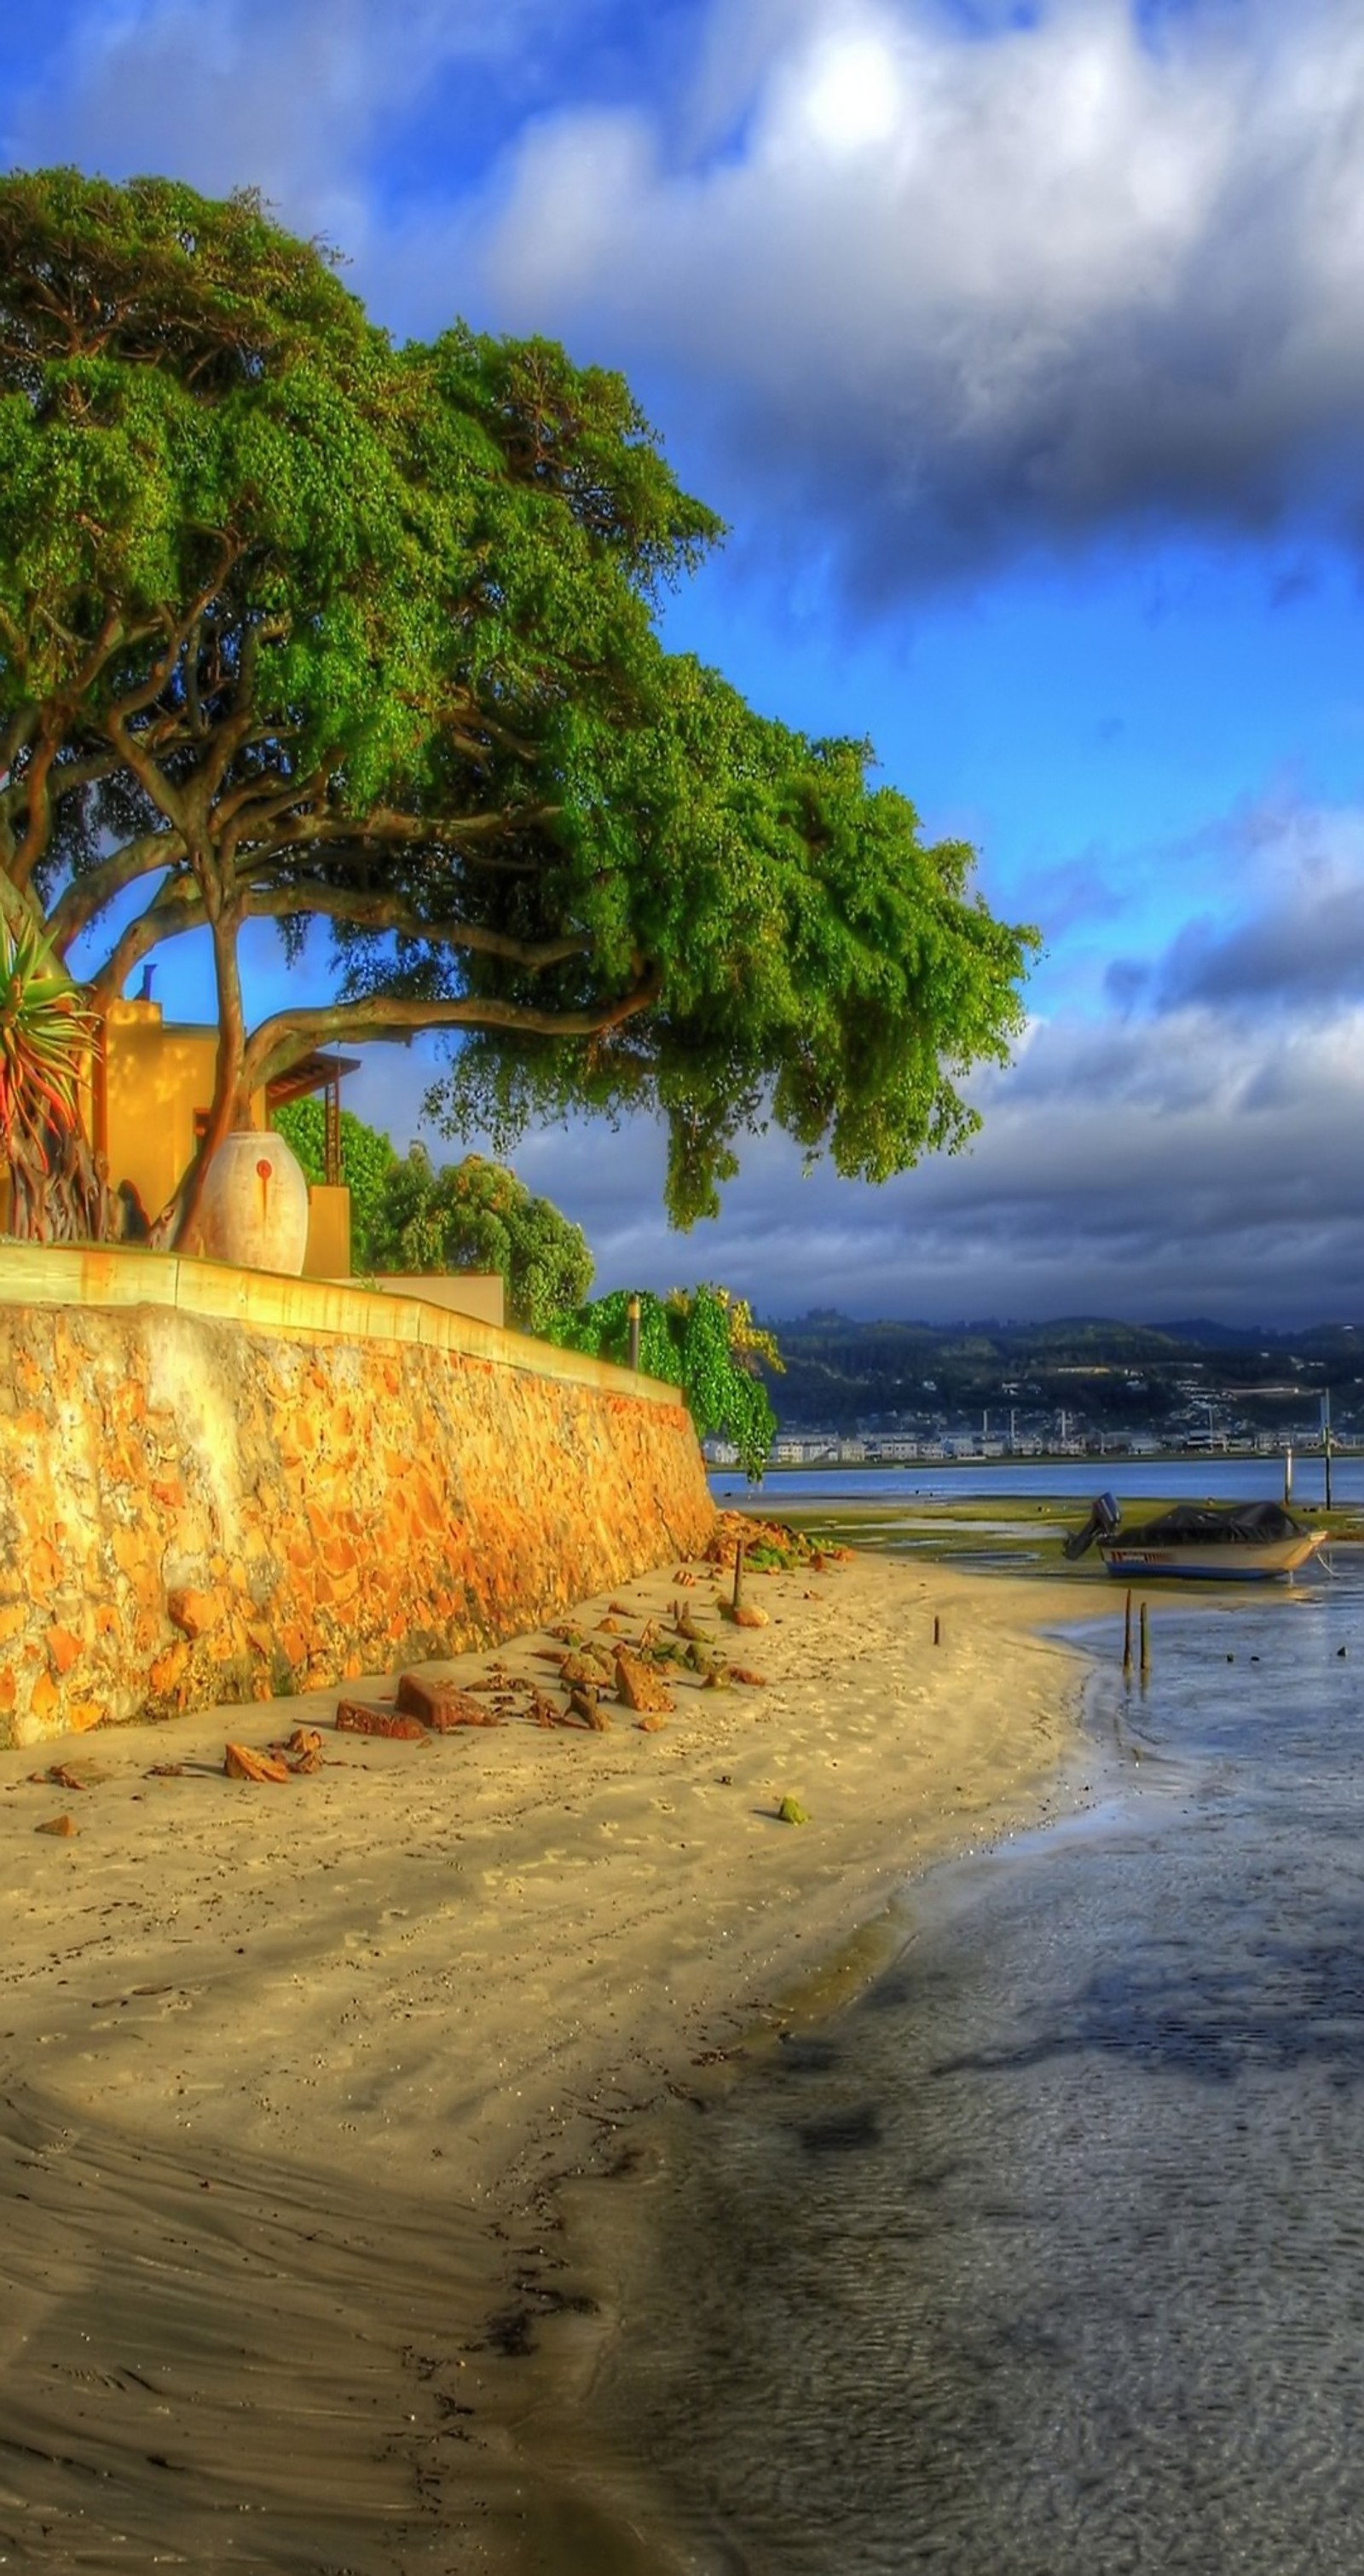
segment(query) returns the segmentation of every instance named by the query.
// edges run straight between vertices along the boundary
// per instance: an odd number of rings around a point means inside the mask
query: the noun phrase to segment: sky
[[[684,482],[725,515],[728,542],[663,615],[668,640],[722,668],[760,708],[815,733],[864,735],[933,838],[970,839],[991,908],[1043,931],[1016,1061],[966,1085],[984,1123],[974,1147],[877,1188],[839,1180],[772,1131],[751,1140],[719,1221],[678,1237],[662,1219],[662,1140],[646,1122],[547,1129],[525,1139],[516,1167],[587,1228],[602,1287],[723,1280],[775,1316],[833,1304],[854,1315],[1028,1318],[1081,1312],[1287,1325],[1364,1315],[1364,162],[1364,13],[1354,0],[551,0],[178,0],[50,0],[0,103],[6,162],[176,174],[211,194],[258,185],[286,225],[342,249],[347,280],[395,335],[430,334],[460,313],[482,329],[558,336],[576,358],[624,368]],[[371,1049],[346,1101],[406,1144],[431,1070],[420,1050]],[[212,1016],[205,965],[160,969],[159,996],[185,1015]],[[267,932],[250,952],[257,1017],[284,987]],[[421,1129],[438,1161],[463,1147]]]

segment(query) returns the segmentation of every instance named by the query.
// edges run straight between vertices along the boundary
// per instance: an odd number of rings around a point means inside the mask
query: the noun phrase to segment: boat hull
[[[1223,1541],[1206,1544],[1167,1545],[1113,1542],[1100,1543],[1100,1553],[1111,1577],[1128,1582],[1167,1577],[1221,1582],[1270,1580],[1290,1576],[1306,1563],[1323,1544],[1325,1532],[1302,1532],[1280,1540],[1241,1544]]]

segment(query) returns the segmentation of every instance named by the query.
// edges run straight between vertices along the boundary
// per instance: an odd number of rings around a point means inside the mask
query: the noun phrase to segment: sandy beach
[[[617,2154],[632,2116],[696,2082],[924,1867],[1036,1819],[1065,1797],[1086,1665],[1036,1628],[1094,1608],[1093,1595],[865,1557],[749,1579],[767,1624],[739,1635],[718,1618],[714,1567],[667,1567],[581,1609],[582,1630],[609,1618],[627,1638],[682,1606],[761,1681],[708,1690],[686,1674],[658,1732],[611,1703],[608,1732],[509,1722],[408,1743],[332,1732],[335,1694],[208,1713],[0,1756],[0,1826],[11,1909],[0,1980],[8,2439],[0,2448],[0,2563],[58,2568],[170,2565],[371,2571],[525,2564],[498,2519],[518,2350],[527,2340],[516,2284],[545,2254],[557,2181]],[[224,1777],[226,1740],[262,1746],[300,1726],[322,1729],[321,1767],[277,1785]],[[552,1678],[544,1633],[428,1670],[471,1684]],[[782,1798],[797,1799],[809,1821],[779,1822]]]

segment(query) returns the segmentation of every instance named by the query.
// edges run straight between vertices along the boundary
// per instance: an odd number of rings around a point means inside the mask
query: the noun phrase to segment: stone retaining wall
[[[314,1688],[502,1639],[704,1540],[714,1515],[690,1418],[670,1390],[462,1319],[416,1315],[384,1298],[359,1301],[388,1311],[391,1331],[281,1329],[211,1313],[211,1265],[160,1265],[189,1272],[196,1311],[155,1303],[112,1304],[16,1302],[15,1254],[0,1246],[0,1742],[25,1743],[109,1721]],[[43,1286],[81,1278],[80,1254],[43,1254]],[[227,1307],[242,1298],[223,1271]]]

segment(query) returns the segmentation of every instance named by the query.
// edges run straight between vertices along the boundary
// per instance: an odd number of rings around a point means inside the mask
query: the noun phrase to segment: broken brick
[[[396,1712],[392,1705],[380,1706],[343,1699],[338,1701],[334,1721],[337,1731],[347,1732],[405,1741],[424,1741],[427,1731],[416,1717]]]
[[[291,1777],[288,1765],[282,1758],[229,1742],[225,1746],[224,1771],[227,1777],[254,1783],[284,1783]]]
[[[423,1680],[418,1674],[408,1672],[400,1677],[397,1687],[397,1706],[400,1711],[417,1719],[431,1732],[444,1733],[461,1726],[490,1726],[500,1722],[498,1715],[483,1706],[480,1701],[450,1682]]]
[[[670,1713],[675,1707],[673,1696],[656,1671],[642,1659],[619,1647],[615,1659],[615,1674],[618,1697],[623,1704],[639,1712]]]

